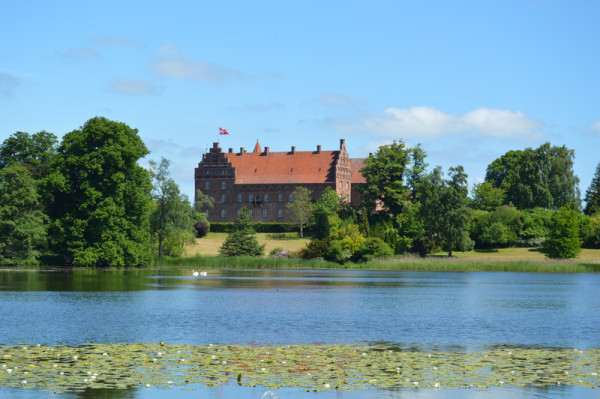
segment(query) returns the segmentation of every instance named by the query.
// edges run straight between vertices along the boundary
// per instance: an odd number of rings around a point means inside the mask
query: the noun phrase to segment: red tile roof
[[[227,160],[236,168],[236,184],[277,184],[296,183],[301,184],[334,182],[335,172],[335,161],[338,155],[338,151],[324,151],[316,152],[304,151],[295,153],[287,152],[251,153],[238,154],[234,153],[226,153]]]
[[[360,171],[364,166],[364,159],[362,158],[356,158],[352,159],[352,157],[350,160],[352,173],[351,180],[352,183],[366,183],[366,181],[364,177],[360,172]]]

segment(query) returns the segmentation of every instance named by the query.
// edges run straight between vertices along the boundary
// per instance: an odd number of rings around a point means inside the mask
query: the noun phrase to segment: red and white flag
[[[219,134],[222,135],[227,135],[229,134],[227,130],[223,128],[219,127]]]

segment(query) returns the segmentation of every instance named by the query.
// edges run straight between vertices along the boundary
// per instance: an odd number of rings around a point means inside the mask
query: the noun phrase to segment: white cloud
[[[141,80],[129,77],[123,77],[116,80],[110,85],[109,89],[114,92],[133,95],[157,95],[157,92],[153,86],[148,82]]]
[[[205,83],[221,83],[236,78],[241,80],[245,76],[240,72],[235,70],[222,67],[206,62],[189,60],[182,57],[180,54],[174,53],[175,49],[172,45],[168,45],[161,50],[161,53],[167,53],[167,55],[160,57],[152,62],[150,68],[153,73],[158,76],[179,79],[186,79],[199,81]]]
[[[600,134],[600,119],[593,124],[589,127],[589,131],[590,130],[596,133],[596,134]]]
[[[513,137],[523,135],[538,135],[541,122],[518,111],[514,111],[486,108],[480,108],[463,115],[447,114],[434,108],[426,107],[413,107],[409,109],[401,109],[392,107],[378,114],[367,117],[364,121],[364,127],[374,135],[388,137],[412,137],[422,139],[430,139],[449,134],[471,134],[489,137]]]

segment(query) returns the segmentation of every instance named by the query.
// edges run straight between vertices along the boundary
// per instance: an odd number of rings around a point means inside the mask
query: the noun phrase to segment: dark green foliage
[[[330,237],[331,229],[328,214],[323,210],[319,210],[315,212],[315,219],[314,232],[315,238],[320,239],[326,239]]]
[[[553,211],[538,207],[538,208],[523,210],[521,212],[522,228],[518,243],[519,246],[532,247],[541,247],[549,233]]]
[[[585,199],[586,205],[583,212],[587,215],[592,215],[596,213],[600,213],[600,162],[596,168],[594,176],[589,188],[586,191]]]
[[[210,224],[207,219],[205,214],[204,213],[200,213],[196,215],[196,222],[194,225],[194,227],[197,233],[197,237],[201,238],[206,236],[210,230]]]
[[[360,215],[359,227],[361,234],[365,237],[369,237],[371,234],[370,230],[370,226],[368,218],[368,212],[367,210],[364,206],[361,210]]]
[[[377,237],[368,237],[365,241],[354,254],[352,258],[354,261],[361,262],[365,262],[370,260],[374,258],[391,258],[394,254],[394,250],[384,241]]]
[[[473,244],[468,237],[468,225],[470,218],[470,210],[467,206],[468,202],[467,176],[464,172],[462,165],[448,170],[450,179],[443,180],[441,168],[437,167],[420,185],[421,197],[421,214],[428,238],[439,242],[442,248],[452,257],[452,250],[463,250],[471,248]]]
[[[30,172],[21,163],[14,163],[0,171],[0,262],[13,264],[32,263],[46,246],[46,234],[48,218],[41,210],[40,200],[35,182]]]
[[[327,249],[327,251],[325,255],[325,259],[330,261],[335,262],[342,264],[349,260],[352,257],[353,253],[350,249],[343,246],[340,240],[330,240]]]
[[[568,149],[564,146],[558,147],[545,143],[535,150],[530,148],[524,150],[510,151],[492,162],[487,168],[485,181],[493,186],[504,190],[506,194],[505,204],[511,203],[519,209],[528,209],[538,207],[553,209],[572,203],[579,204],[580,196],[578,187],[579,179],[574,175],[573,168],[574,151]]]
[[[278,223],[274,222],[272,223],[250,223],[251,228],[258,233],[284,233],[294,231],[296,225],[292,223]],[[231,222],[211,222],[210,225],[210,231],[217,233],[229,233],[235,231],[235,223]]]
[[[471,219],[469,226],[470,236],[475,242],[476,248],[495,248],[511,246],[516,244],[522,228],[521,213],[515,207],[509,206],[501,206],[491,212],[479,211],[475,211]]]
[[[600,214],[598,213],[593,216],[582,215],[582,219],[580,225],[580,233],[583,242],[582,247],[585,248],[600,249]]]
[[[135,130],[124,124],[97,117],[86,122],[84,126],[65,135],[51,163],[51,171],[46,184],[49,192],[54,199],[50,214],[53,221],[51,234],[55,251],[75,265],[86,266],[132,266],[148,264],[151,259],[149,213],[151,182],[150,173],[136,163],[149,152]]]
[[[48,171],[48,166],[55,154],[58,142],[57,138],[54,134],[42,131],[32,135],[22,132],[17,132],[5,140],[0,147],[0,169],[3,169],[15,162],[25,164],[35,178],[46,175]]]
[[[366,183],[359,185],[357,189],[362,195],[362,197],[370,209],[376,209],[376,204],[381,203],[393,215],[401,214],[410,193],[406,181],[410,172],[408,166],[411,161],[411,150],[407,148],[402,140],[400,140],[388,145],[381,146],[375,155],[369,156],[364,162],[364,166],[361,171],[362,175],[365,177]]]
[[[581,249],[582,241],[579,235],[580,223],[579,212],[571,207],[565,206],[556,211],[552,217],[549,234],[544,244],[544,252],[547,257],[560,259],[573,258],[577,256]]]
[[[302,253],[303,258],[308,259],[324,258],[327,253],[329,245],[329,239],[320,239],[316,238],[311,240],[303,250]]]
[[[228,234],[225,241],[218,252],[222,255],[231,257],[236,256],[260,256],[264,254],[264,249],[265,245],[259,245],[254,231],[251,226],[249,210],[244,207],[240,209],[240,214],[235,223],[234,231]]]

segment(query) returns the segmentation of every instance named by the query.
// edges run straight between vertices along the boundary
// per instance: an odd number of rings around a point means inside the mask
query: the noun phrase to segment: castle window
[[[263,218],[266,218],[267,216],[267,209],[263,209],[262,214]]]
[[[238,202],[240,202],[240,204],[243,200],[241,192],[239,195],[238,193]]]
[[[349,189],[349,182],[346,182],[346,189]]]
[[[223,194],[221,196],[221,202],[224,203],[226,202],[226,196],[227,195]]]
[[[241,216],[241,211],[239,208],[236,213],[238,218],[239,217]]]
[[[282,218],[283,216],[283,210],[281,209],[279,209],[277,214],[278,218]]]
[[[269,202],[269,194],[265,194],[264,197],[264,201],[265,203]]]
[[[283,194],[279,194],[278,197],[278,202],[283,202]]]
[[[226,181],[222,181],[221,183],[221,187],[222,189],[226,189],[227,187],[227,183]]]
[[[253,203],[254,201],[254,196],[253,194],[249,194],[248,197],[248,201],[249,203]]]
[[[210,189],[210,181],[206,181],[205,184],[205,189]]]
[[[221,209],[221,217],[224,218],[226,217],[226,211],[225,209]]]
[[[221,170],[221,174],[224,175],[225,174],[225,170]]]
[[[250,218],[253,218],[253,209],[251,209],[250,208],[249,213]]]
[[[207,218],[211,217],[210,216],[210,212],[208,208],[205,212]]]
[[[343,187],[343,182],[340,181],[340,189],[344,188]]]
[[[289,202],[293,202],[293,194],[289,194],[288,201]]]

